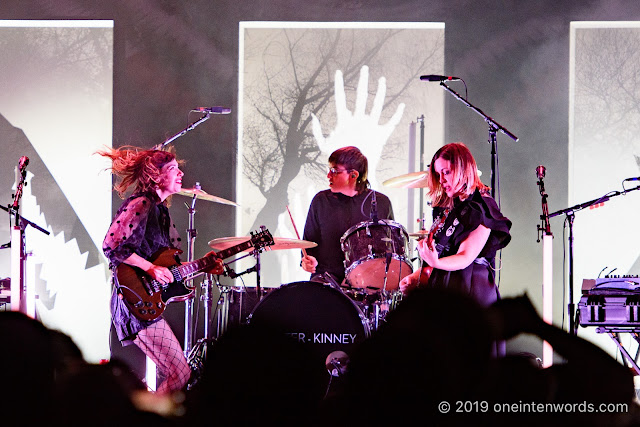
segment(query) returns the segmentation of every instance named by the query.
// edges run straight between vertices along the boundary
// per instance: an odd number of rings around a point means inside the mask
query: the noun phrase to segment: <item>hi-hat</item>
[[[302,249],[312,248],[317,246],[317,243],[309,241],[289,238],[273,237],[274,244],[265,247],[266,250]],[[227,237],[219,238],[209,241],[209,245],[212,249],[217,251],[224,250],[248,241],[252,238],[249,236],[243,236],[241,237]],[[244,252],[247,252],[253,250],[251,247]]]
[[[428,187],[428,179],[429,171],[419,171],[398,176],[387,180],[383,182],[383,186],[394,188],[424,188]]]
[[[235,206],[239,206],[238,204],[232,201],[227,200],[220,197],[214,196],[207,193],[203,190],[195,188],[186,188],[188,189],[183,188],[182,190],[176,193],[176,194],[184,196],[191,197],[195,196],[199,199],[210,201],[223,204]]]

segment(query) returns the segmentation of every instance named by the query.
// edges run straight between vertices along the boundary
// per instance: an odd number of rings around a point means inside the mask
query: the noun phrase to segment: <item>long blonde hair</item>
[[[453,199],[448,197],[440,183],[439,177],[435,170],[435,160],[442,159],[451,163],[451,181],[457,185],[453,190],[457,197],[465,198],[473,194],[477,188],[484,194],[488,193],[489,188],[480,181],[478,174],[476,161],[468,148],[461,142],[454,142],[442,146],[434,155],[431,162],[428,178],[428,188],[427,195],[431,201],[433,207],[453,207]]]
[[[109,148],[96,152],[98,154],[111,159],[112,165],[109,169],[119,179],[114,188],[122,199],[131,187],[134,187],[134,192],[146,192],[155,191],[161,179],[161,171],[162,167],[173,160],[177,160],[175,154],[170,150],[145,150],[138,147],[130,146],[124,146],[117,149]]]

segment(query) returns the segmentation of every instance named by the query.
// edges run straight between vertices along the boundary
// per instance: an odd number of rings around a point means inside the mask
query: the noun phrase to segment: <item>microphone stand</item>
[[[425,121],[424,115],[421,115],[419,119],[420,123],[420,171],[425,171],[424,160],[424,143]],[[420,230],[424,230],[425,228],[424,197],[424,189],[422,186],[419,190],[419,209],[420,219],[421,223]]]
[[[188,298],[185,302],[185,323],[184,346],[183,352],[186,357],[191,353],[194,340],[195,327],[194,316],[194,298]],[[196,235],[197,233],[194,227],[194,215],[195,211],[196,195],[194,195],[189,210],[189,227],[187,231],[188,235],[188,249],[187,257],[189,262],[194,260],[194,248]],[[153,150],[159,150],[206,121],[210,118],[211,111],[205,111],[200,119],[190,124],[185,128],[176,134],[167,139],[163,142],[154,146]],[[192,288],[193,282],[193,277],[188,281]],[[195,188],[199,190],[201,185],[197,182]],[[204,280],[205,284],[210,285],[211,280]]]
[[[35,317],[35,307],[31,308],[26,300],[26,259],[27,255],[25,233],[26,227],[29,225],[49,236],[50,232],[21,216],[19,210],[20,210],[19,201],[22,195],[22,191],[23,185],[25,185],[26,172],[23,171],[21,179],[18,185],[13,204],[6,207],[1,205],[0,208],[14,216],[15,221],[11,231],[11,241],[2,247],[11,247],[11,303],[12,311],[19,311],[32,317]]]
[[[371,211],[370,215],[370,219],[375,223],[378,223],[378,213],[377,206],[376,191],[372,190]]]
[[[166,140],[160,144],[153,147],[153,149],[157,150],[161,149],[178,138],[184,135],[188,132],[192,130],[199,125],[203,123],[210,118],[211,112],[203,112],[204,116],[198,120],[192,123],[182,130],[176,134]]]
[[[573,284],[574,280],[573,267],[574,262],[573,251],[573,226],[576,212],[591,206],[598,204],[602,204],[608,201],[613,197],[624,195],[630,192],[640,189],[640,185],[633,188],[622,191],[614,191],[596,199],[569,207],[550,214],[548,215],[549,219],[562,214],[565,214],[569,224],[569,302],[568,306],[569,322],[569,332],[575,336],[577,333],[577,326],[574,315]]]
[[[542,214],[540,217],[542,224],[537,226],[538,237],[537,242],[540,243],[540,236],[542,232],[543,250],[543,277],[542,286],[543,308],[543,320],[549,324],[552,324],[553,310],[553,277],[552,273],[553,247],[553,236],[550,226],[548,206],[547,200],[548,196],[545,191],[543,179],[545,175],[545,170],[544,166],[539,166],[536,170],[539,190],[541,197]],[[553,350],[549,342],[543,341],[543,367],[548,367],[552,365],[553,361]]]
[[[442,80],[439,85],[468,107],[483,117],[485,121],[489,124],[489,142],[491,145],[491,195],[500,207],[499,188],[499,176],[498,165],[497,142],[496,137],[497,131],[500,131],[512,139],[516,142],[520,139],[486,114],[481,110],[470,103],[456,92],[450,88]]]

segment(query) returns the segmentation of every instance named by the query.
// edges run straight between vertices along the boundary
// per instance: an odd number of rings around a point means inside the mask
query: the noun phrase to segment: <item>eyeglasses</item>
[[[332,168],[328,168],[330,169],[328,170],[329,174],[336,175],[345,172],[350,172],[347,170],[340,170],[333,167]]]

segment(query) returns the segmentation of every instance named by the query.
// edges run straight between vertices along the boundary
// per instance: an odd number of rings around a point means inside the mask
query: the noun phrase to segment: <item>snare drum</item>
[[[397,222],[388,220],[362,222],[350,228],[341,238],[341,246],[345,256],[346,279],[352,287],[377,291],[383,289],[390,291],[398,289],[400,280],[413,272],[409,256],[410,252],[408,234],[405,228]]]
[[[294,282],[277,288],[260,301],[249,317],[249,324],[269,327],[282,332],[311,347],[313,352],[324,363],[326,356],[339,349],[350,355],[355,347],[370,335],[370,330],[366,319],[361,310],[346,296],[339,290],[327,284],[316,282]]]

